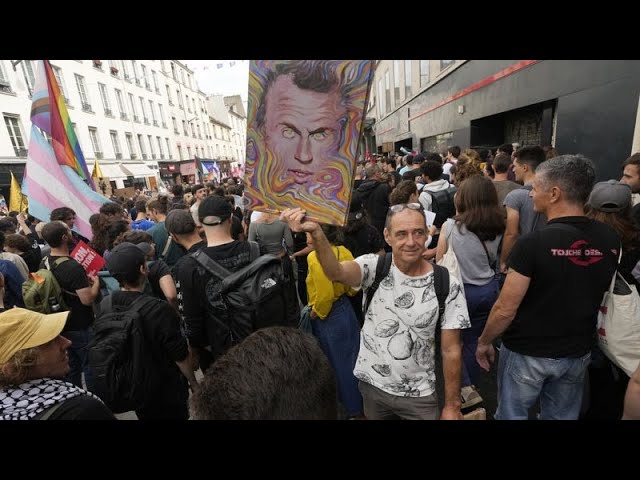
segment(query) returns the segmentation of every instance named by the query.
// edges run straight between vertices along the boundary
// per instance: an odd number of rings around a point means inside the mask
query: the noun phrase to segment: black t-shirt
[[[57,256],[49,256],[49,262],[54,276],[63,290],[63,298],[71,313],[69,315],[63,332],[70,331],[84,330],[94,323],[94,315],[92,306],[87,306],[82,304],[79,298],[75,293],[76,291],[90,286],[88,278],[84,269],[78,262],[71,258],[55,267],[53,267],[54,262],[61,257]],[[44,262],[42,262],[40,268],[44,268]]]
[[[184,304],[183,300],[182,287],[180,282],[181,274],[180,272],[185,261],[190,258],[189,254],[193,253],[206,247],[208,243],[205,241],[200,241],[189,248],[186,255],[180,258],[173,268],[173,275],[176,287],[178,303],[178,311],[181,318],[181,329],[186,337],[186,330],[184,322]],[[192,264],[187,260],[187,268],[192,268]]]
[[[632,213],[631,211],[632,218],[636,224],[637,227],[640,228],[640,203],[636,204],[632,209]]]
[[[51,415],[47,420],[116,420],[116,418],[106,405],[96,398],[84,394],[78,395],[63,402]],[[46,410],[32,418],[37,421],[48,411]]]
[[[145,292],[154,296],[162,300],[167,300],[160,286],[160,279],[167,275],[171,275],[171,271],[165,262],[161,260],[156,260],[149,263],[149,267],[148,280],[151,287],[151,292]]]
[[[640,290],[640,282],[638,282],[632,274],[632,272],[636,266],[640,261],[640,242],[635,242],[627,247],[623,247],[623,252],[619,268],[620,273],[629,284],[634,285]]]
[[[189,255],[186,255],[180,265],[179,270],[176,274],[176,278],[180,285],[180,295],[186,330],[186,334],[192,346],[201,347],[209,345],[210,341],[207,336],[205,320],[206,322],[207,297],[206,288],[210,275],[198,262]],[[249,242],[234,241],[229,243],[213,247],[206,247],[201,250],[211,258],[229,271],[234,272],[249,264],[251,260]]]
[[[522,236],[515,245],[508,260],[508,265],[517,272],[530,278],[531,282],[512,323],[503,335],[503,341],[509,349],[524,355],[552,358],[579,357],[590,351],[594,340],[597,312],[604,293],[608,288],[617,264],[620,243],[617,235],[608,225],[583,217],[564,217],[551,220],[546,228]]]
[[[231,236],[234,240],[238,240],[240,237],[240,235],[244,233],[244,230],[241,219],[234,215],[232,215],[231,220],[232,218],[231,225]]]

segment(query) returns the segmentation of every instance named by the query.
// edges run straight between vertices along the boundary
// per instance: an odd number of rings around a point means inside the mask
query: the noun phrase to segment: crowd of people
[[[616,269],[630,285],[640,286],[640,185],[640,153],[622,162],[622,179],[597,183],[593,162],[580,155],[559,155],[552,147],[505,145],[494,151],[449,147],[445,156],[434,152],[387,155],[358,165],[346,226],[315,224],[300,207],[277,213],[250,212],[244,205],[242,180],[232,178],[207,184],[175,185],[169,195],[140,196],[108,202],[90,218],[93,236],[90,241],[73,231],[76,214],[70,205],[55,209],[47,220],[7,211],[0,224],[0,419],[115,419],[100,393],[103,378],[91,369],[95,325],[105,314],[136,309],[155,382],[136,411],[138,419],[456,419],[482,405],[484,392],[478,387],[483,370],[498,368],[498,404],[495,419],[527,419],[533,412],[539,419],[640,418],[640,372],[629,376],[601,353],[596,342],[596,315]],[[277,257],[282,274],[287,315],[294,313],[296,324],[277,318],[243,338],[234,338],[233,316],[219,313],[232,307],[219,290],[224,278],[213,275],[206,262],[231,276],[265,256]],[[31,310],[23,286],[45,268],[58,282],[62,299],[45,314]],[[91,277],[69,254],[81,239],[107,261],[99,275]]]

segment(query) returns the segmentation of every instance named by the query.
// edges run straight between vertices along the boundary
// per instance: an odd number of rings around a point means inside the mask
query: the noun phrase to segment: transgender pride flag
[[[74,230],[90,240],[92,235],[89,219],[108,199],[94,191],[92,181],[87,169],[82,152],[74,132],[60,91],[48,61],[39,61],[34,91],[31,117],[32,123],[23,193],[28,197],[30,214],[42,221],[47,222],[53,209],[64,206],[72,208],[77,214]],[[53,146],[48,143],[41,130],[50,135]]]

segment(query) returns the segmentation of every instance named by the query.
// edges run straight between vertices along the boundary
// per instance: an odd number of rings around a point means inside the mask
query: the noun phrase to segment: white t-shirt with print
[[[370,384],[392,395],[414,397],[428,396],[435,391],[435,332],[439,307],[435,292],[433,271],[421,276],[413,277],[404,274],[392,263],[389,273],[381,282],[369,306],[361,333],[359,354],[353,373],[360,380]],[[445,311],[441,329],[462,329],[471,327],[465,298],[456,279],[450,276],[450,291],[445,303]],[[370,287],[374,280],[378,259],[377,254],[367,254],[354,259],[361,267],[363,289]]]

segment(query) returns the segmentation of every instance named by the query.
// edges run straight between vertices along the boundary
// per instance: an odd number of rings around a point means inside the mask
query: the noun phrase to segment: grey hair
[[[536,178],[546,191],[556,185],[562,191],[567,202],[580,205],[586,204],[590,193],[595,183],[596,176],[595,169],[593,162],[579,153],[578,155],[563,155],[543,162],[536,168]]]

